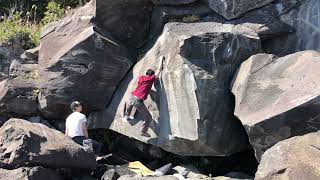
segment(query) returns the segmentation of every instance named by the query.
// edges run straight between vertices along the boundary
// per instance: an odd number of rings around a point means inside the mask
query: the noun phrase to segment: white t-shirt
[[[68,133],[67,135],[72,138],[76,136],[84,136],[82,128],[82,124],[87,122],[86,116],[83,114],[79,112],[72,112],[74,113],[70,114],[66,120],[66,128],[68,129]]]

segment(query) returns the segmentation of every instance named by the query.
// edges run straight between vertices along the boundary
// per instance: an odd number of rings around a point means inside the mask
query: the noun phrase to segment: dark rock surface
[[[179,180],[179,178],[173,176],[169,176],[153,177],[134,177],[127,175],[126,176],[122,176],[117,180]]]
[[[116,39],[121,42],[128,47],[138,48],[142,46],[145,42],[147,40],[149,29],[151,13],[153,5],[151,1],[147,0],[110,0],[96,0],[96,16],[95,20],[94,20],[99,27],[108,33],[109,33]]]
[[[259,160],[263,152],[278,142],[291,137],[317,131],[320,129],[319,104],[319,83],[318,79],[320,75],[317,69],[320,68],[320,60],[319,62],[320,53],[315,51],[303,51],[280,58],[270,54],[259,54],[251,57],[242,64],[235,79],[232,90],[236,98],[235,114],[246,128],[251,144],[256,151],[256,155]]]
[[[119,82],[127,72],[133,63],[127,50],[126,47],[110,36],[106,34],[106,31],[100,29],[101,26],[93,24],[96,20],[95,16],[99,16],[97,8],[102,1],[92,1],[85,6],[80,8],[74,13],[60,21],[49,25],[42,34],[41,45],[39,53],[39,70],[40,82],[39,107],[42,114],[49,119],[64,119],[70,111],[69,105],[73,100],[77,100],[85,104],[86,111],[91,111],[105,108],[106,105],[111,97]]]
[[[228,24],[240,24],[248,27],[252,29],[259,34],[259,37],[264,41],[270,39],[277,39],[279,36],[288,34],[294,32],[294,28],[285,22],[281,21],[279,18],[284,14],[292,10],[297,6],[298,2],[295,0],[277,0],[272,3],[263,7],[248,12],[240,17],[233,20],[226,20],[214,13],[211,14],[203,18],[203,21],[211,21],[223,23]]]
[[[153,3],[159,5],[180,5],[189,4],[197,1],[199,0],[152,0]]]
[[[0,127],[7,121],[10,119],[9,116],[5,113],[0,113]]]
[[[36,123],[32,123],[19,119],[10,119],[0,128],[0,166],[6,168],[15,168],[22,167],[26,165],[31,166],[42,166],[52,168],[87,169],[94,169],[96,165],[94,154],[83,151],[82,147],[77,144],[60,132],[49,128],[44,125]]]
[[[139,161],[144,162],[153,161],[155,160],[160,161],[165,158],[166,158],[166,152],[162,149],[158,147],[135,140],[135,139],[120,135],[113,142],[112,147],[112,151],[117,153],[116,155],[123,158],[124,159],[131,162],[134,161]]]
[[[188,21],[188,20],[192,22],[200,21],[200,18],[211,13],[212,11],[206,4],[200,1],[199,2],[193,3],[187,5],[173,6],[155,6],[152,13],[151,24],[149,35],[149,38],[152,39],[159,36],[162,32],[164,25],[169,22],[179,22]]]
[[[73,177],[72,176],[72,180],[100,180],[100,179],[92,177],[89,175],[81,175],[83,176]]]
[[[297,6],[298,2],[294,0],[286,1],[288,0],[278,0],[274,2],[261,8],[250,11],[242,16],[233,20],[228,20],[224,19],[220,14],[215,13],[209,8],[207,4],[202,1],[198,1],[187,5],[173,6],[155,6],[153,12],[151,21],[150,38],[157,37],[161,32],[165,23],[174,21],[175,22],[187,22],[191,23],[196,22],[214,22],[226,24],[242,25],[250,28],[257,32],[262,40],[272,39],[281,35],[285,35],[294,31],[292,27],[285,22],[282,22],[279,18],[284,14],[290,11]]]
[[[283,1],[281,3],[277,3],[277,7],[280,7],[280,9],[288,10],[288,6],[291,11],[284,11],[278,19],[294,28],[294,32],[288,35],[284,35],[280,37],[271,39],[264,43],[264,48],[267,53],[275,54],[279,56],[283,56],[294,53],[298,51],[311,50],[320,50],[320,44],[318,40],[320,35],[319,27],[320,25],[319,16],[318,16],[320,5],[320,1],[316,0],[291,0]],[[295,9],[291,9],[292,5]]]
[[[202,156],[227,155],[248,149],[247,138],[239,122],[233,115],[232,95],[229,89],[229,85],[237,69],[242,62],[252,55],[260,52],[260,41],[257,35],[251,29],[241,26],[225,25],[217,23],[194,23],[190,24],[180,23],[169,23],[155,45],[127,76],[115,95],[111,103],[105,111],[93,113],[89,116],[91,128],[108,128],[147,143],[152,144],[174,153],[182,155]],[[150,129],[151,138],[140,137],[141,122],[126,122],[122,120],[124,104],[136,86],[138,76],[144,74],[147,69],[156,66],[160,55],[167,56],[166,67],[160,79],[156,82],[155,86],[145,103],[153,116],[154,122]],[[138,113],[134,120],[142,120]]]
[[[320,148],[320,133],[317,132],[291,138],[280,142],[275,145],[266,151],[262,156],[261,161],[256,174],[255,180],[303,180],[315,180],[320,179],[320,158],[319,154]]]
[[[35,167],[31,168],[27,167],[23,167],[21,168],[12,170],[0,169],[0,179],[3,180],[47,180],[63,180],[63,177],[53,170],[47,169],[40,167]]]
[[[254,9],[259,8],[268,4],[274,1],[275,0],[222,0],[224,1],[218,0],[208,0],[209,5],[211,9],[212,9],[219,14],[223,16],[227,19],[230,20],[230,19],[234,19],[247,12]]]

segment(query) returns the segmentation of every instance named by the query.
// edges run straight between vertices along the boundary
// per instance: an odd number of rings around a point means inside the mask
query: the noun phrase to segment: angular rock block
[[[38,75],[37,64],[23,64],[18,60],[14,60],[11,64],[9,69],[9,73],[10,77],[4,81],[0,82],[0,112],[11,113],[21,116],[29,116],[37,114],[38,110],[37,98],[39,89],[37,88],[37,84],[39,77]]]
[[[254,9],[259,8],[268,4],[276,0],[208,0],[210,8],[216,12],[221,15],[225,18],[229,20],[232,19],[234,19],[247,12]]]
[[[242,62],[252,55],[260,52],[260,41],[256,33],[248,28],[241,26],[225,25],[217,23],[194,23],[190,24],[180,23],[170,23],[165,26],[163,33],[153,47],[134,67],[117,90],[112,101],[105,111],[92,113],[89,118],[89,128],[109,128],[120,133],[144,142],[155,145],[173,153],[189,156],[205,156],[228,155],[248,149],[247,137],[241,124],[233,115],[233,98],[229,88],[230,83],[236,71]],[[140,136],[142,118],[136,112],[134,121],[128,122],[122,119],[125,103],[136,86],[138,77],[144,74],[148,68],[156,68],[160,54],[166,56],[165,69],[160,78],[156,82],[153,89],[145,103],[152,115],[154,120],[149,131],[152,137],[148,138]]]
[[[39,53],[40,47],[35,47],[37,48],[30,49],[23,52],[20,56],[21,60],[22,59],[24,63],[32,64],[36,64],[38,63]]]
[[[64,178],[58,174],[58,173],[53,170],[47,169],[40,167],[31,167],[33,168],[27,167],[23,167],[21,168],[12,170],[0,169],[0,179],[3,180],[45,180],[43,179],[50,180],[63,180]]]
[[[69,105],[73,100],[77,100],[83,103],[86,111],[98,110],[104,109],[121,79],[122,79],[133,64],[126,47],[111,37],[104,31],[99,28],[99,21],[97,22],[95,17],[98,17],[97,11],[100,1],[93,1],[80,8],[74,13],[62,20],[49,25],[42,34],[40,50],[39,51],[39,73],[40,79],[39,108],[41,113],[48,119],[61,119],[66,117],[70,111]]]
[[[295,180],[297,179],[314,180],[320,179],[320,159],[319,155],[320,143],[320,133],[317,132],[291,138],[280,142],[275,145],[266,151],[262,156],[260,164],[256,173],[255,180]]]
[[[19,56],[23,51],[23,49],[19,48],[11,47],[1,46],[0,44],[0,81],[2,81],[8,78],[9,76],[9,68],[12,61],[13,60],[19,58]]]
[[[85,152],[80,145],[76,144],[72,139],[68,138],[62,133],[53,129],[51,129],[42,124],[36,123],[31,123],[27,121],[19,119],[10,119],[0,128],[0,165],[2,168],[11,169],[27,166],[41,166],[55,169],[56,168],[82,169],[85,170],[94,169],[96,165],[95,158],[93,153]]]
[[[320,75],[320,71],[317,70],[320,68],[320,53],[315,51],[303,51],[280,58],[270,54],[259,54],[251,57],[241,65],[232,87],[232,91],[236,99],[235,114],[241,121],[245,127],[251,143],[256,152],[256,157],[259,160],[263,152],[278,142],[291,137],[317,131],[320,129],[320,109],[319,105],[320,85],[319,79]]]

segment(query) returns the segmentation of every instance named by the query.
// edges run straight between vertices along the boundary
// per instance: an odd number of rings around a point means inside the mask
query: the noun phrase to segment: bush
[[[4,44],[20,46],[25,49],[33,48],[34,47],[38,45],[40,40],[40,28],[36,25],[29,24],[25,24],[21,19],[21,14],[19,13],[15,13],[11,19],[7,19],[0,23],[0,42],[4,43]]]
[[[51,1],[50,3],[49,1],[47,8],[46,7],[46,12],[44,12],[44,17],[41,21],[41,24],[44,26],[51,22],[57,21],[59,19],[64,16],[65,12],[65,8],[64,8],[59,4],[53,1]]]
[[[90,1],[88,0],[56,0],[54,1],[62,5],[62,7],[67,8],[69,6],[73,8],[74,8],[80,5],[80,6],[85,4],[86,3]]]
[[[186,16],[182,18],[182,21],[185,23],[194,23],[200,21],[200,20],[199,16],[195,15],[188,15],[190,16]]]
[[[8,45],[12,45],[19,46],[26,49],[34,48],[40,44],[40,37],[41,31],[47,24],[57,20],[64,16],[65,10],[61,5],[53,1],[50,1],[47,6],[44,15],[43,19],[39,23],[35,20],[36,16],[37,6],[33,5],[29,11],[25,13],[23,12],[13,12],[15,13],[10,15],[2,22],[0,22],[0,42]]]

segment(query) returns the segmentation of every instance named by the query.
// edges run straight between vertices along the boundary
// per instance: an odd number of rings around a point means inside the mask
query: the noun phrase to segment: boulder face
[[[123,45],[102,31],[93,23],[93,19],[97,16],[97,4],[95,0],[80,8],[73,14],[67,17],[62,20],[49,25],[42,34],[40,50],[39,51],[39,75],[40,79],[39,108],[41,113],[48,119],[61,119],[66,117],[70,110],[69,105],[74,99],[84,103],[87,111],[104,109],[119,82],[127,72],[133,63],[127,50]]]
[[[319,155],[320,143],[320,133],[318,132],[316,133],[311,133],[303,136],[299,136],[288,139],[280,142],[275,145],[266,151],[262,156],[260,164],[256,173],[255,180],[296,180],[300,179],[311,180],[315,180],[320,179],[320,159]]]
[[[320,72],[316,69],[320,68],[320,53],[315,51],[300,52],[280,58],[270,54],[260,54],[252,56],[242,64],[233,84],[232,91],[236,99],[235,114],[241,121],[245,127],[251,143],[256,152],[257,159],[260,159],[263,152],[278,142],[291,137],[317,131],[320,127],[319,106],[320,85],[318,80],[320,76]]]
[[[31,166],[42,166],[52,168],[88,169],[94,169],[96,164],[94,154],[90,153],[84,151],[81,146],[77,144],[60,132],[49,128],[44,125],[36,123],[32,123],[19,119],[10,119],[0,128],[0,166],[3,168],[8,168],[10,169],[22,167],[26,165]]]
[[[4,81],[0,82],[0,111],[2,112],[9,113],[21,116],[29,116],[37,114],[38,110],[37,99],[38,91],[37,84],[38,78],[37,64],[23,64],[18,60],[14,60],[11,64],[9,70],[10,77]]]
[[[12,180],[14,176],[14,179],[17,180],[44,180],[42,179],[51,180],[63,180],[64,178],[62,177],[56,172],[52,170],[43,168],[41,167],[35,167],[31,168],[27,167],[25,167],[21,168],[12,170],[0,169],[0,179],[3,180]]]
[[[231,93],[228,88],[231,80],[241,62],[253,54],[260,52],[260,41],[256,33],[243,26],[224,25],[217,23],[194,23],[190,24],[180,23],[170,23],[165,26],[163,33],[154,46],[135,66],[133,70],[127,76],[116,92],[112,101],[105,111],[93,113],[89,116],[89,128],[108,128],[130,137],[155,145],[173,153],[189,156],[204,156],[227,155],[244,150],[248,147],[247,138],[241,124],[233,115],[233,101]],[[160,54],[166,56],[165,69],[160,78],[155,83],[154,87],[145,103],[152,115],[154,121],[149,131],[151,138],[140,137],[141,125],[141,118],[139,113],[135,113],[135,120],[129,122],[122,120],[125,103],[136,86],[138,77],[144,74],[147,69],[157,67]]]
[[[208,0],[210,8],[216,12],[221,15],[225,18],[229,20],[232,19],[234,19],[247,12],[254,9],[259,8],[268,4],[276,0]]]
[[[96,0],[96,14],[95,23],[102,29],[106,31],[111,34],[114,38],[118,40],[128,47],[133,48],[138,48],[142,46],[145,42],[147,40],[149,29],[150,20],[152,8],[153,8],[152,3],[150,0],[113,0]]]

